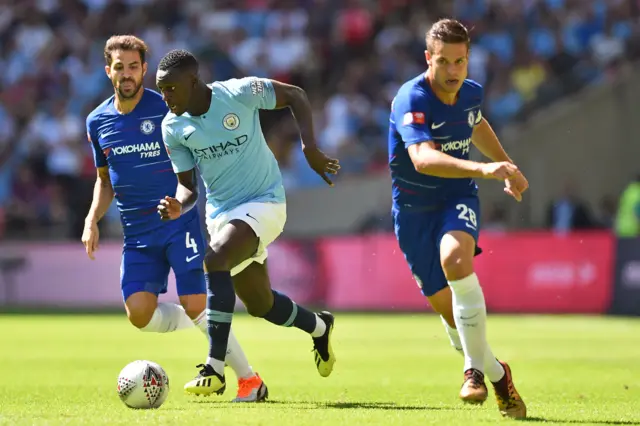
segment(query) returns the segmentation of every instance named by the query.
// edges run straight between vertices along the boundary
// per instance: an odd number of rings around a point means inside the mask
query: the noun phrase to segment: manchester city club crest
[[[223,126],[228,130],[234,130],[238,128],[240,123],[239,122],[239,118],[236,114],[232,113],[228,113],[230,114],[225,115],[223,119]]]
[[[141,124],[140,129],[143,134],[147,135],[151,134],[155,130],[155,126],[153,122],[150,120],[144,120]]]

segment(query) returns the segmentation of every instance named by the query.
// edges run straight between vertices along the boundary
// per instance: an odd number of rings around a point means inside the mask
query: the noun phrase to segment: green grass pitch
[[[300,330],[279,328],[257,319],[238,315],[233,326],[252,364],[270,387],[270,401],[264,404],[236,405],[227,402],[235,395],[235,375],[227,368],[229,387],[223,397],[197,398],[184,394],[181,386],[197,372],[194,366],[206,357],[206,339],[196,328],[163,335],[141,333],[129,325],[124,315],[0,315],[0,425],[274,425],[278,426],[419,425],[456,425],[513,423],[500,417],[492,394],[482,407],[465,406],[456,398],[462,380],[462,358],[451,348],[438,317],[431,315],[371,315],[337,314],[333,345],[338,359],[331,377],[321,379],[314,367],[310,339]],[[496,355],[511,363],[516,385],[528,405],[529,423],[596,425],[640,425],[640,319],[566,316],[490,316],[488,327],[489,338]],[[167,402],[158,410],[130,410],[120,402],[116,393],[116,377],[122,366],[138,358],[159,362],[169,374],[171,389]]]

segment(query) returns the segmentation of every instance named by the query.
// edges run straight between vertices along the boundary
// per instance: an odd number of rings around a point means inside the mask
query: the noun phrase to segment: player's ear
[[[112,68],[108,65],[105,65],[105,72],[107,76],[111,79],[110,73],[111,69]]]
[[[145,62],[142,64],[143,72],[143,77],[145,76],[148,70],[148,64],[149,63]]]
[[[430,64],[431,59],[431,55],[429,51],[428,50],[427,48],[424,52],[425,52],[425,59],[428,64]]]

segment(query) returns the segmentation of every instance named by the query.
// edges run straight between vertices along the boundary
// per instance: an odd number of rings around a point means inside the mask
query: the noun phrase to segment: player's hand
[[[91,260],[95,260],[94,253],[98,249],[99,233],[99,229],[96,223],[92,222],[86,224],[82,235],[81,240],[85,247],[87,254]]]
[[[509,195],[515,198],[518,202],[522,201],[522,194],[528,189],[529,185],[528,181],[522,173],[518,170],[512,177],[505,180],[505,186],[504,191]]]
[[[312,148],[304,148],[303,152],[309,165],[328,185],[333,186],[332,181],[327,177],[327,173],[333,175],[337,174],[340,168],[339,161],[328,157],[316,147]]]
[[[160,203],[157,207],[158,212],[162,220],[174,220],[180,217],[182,210],[182,206],[180,202],[176,199],[165,195],[165,199],[160,200]]]
[[[510,162],[495,162],[483,164],[481,170],[484,178],[490,179],[503,180],[508,179],[515,175],[518,171],[518,167]]]

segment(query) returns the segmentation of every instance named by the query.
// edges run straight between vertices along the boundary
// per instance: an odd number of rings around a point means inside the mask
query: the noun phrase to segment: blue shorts
[[[160,229],[143,237],[125,239],[122,257],[121,270],[121,287],[124,301],[131,295],[138,292],[149,292],[157,295],[167,293],[168,279],[170,268],[174,271],[178,295],[206,294],[206,287],[203,266],[204,255],[206,247],[198,214],[173,222],[169,222]]]
[[[447,233],[453,231],[463,231],[473,236],[477,243],[479,234],[480,214],[479,199],[474,196],[449,201],[431,209],[404,211],[398,211],[394,209],[393,214],[395,233],[402,251],[414,277],[423,294],[428,297],[447,287],[448,283],[441,266],[440,257],[440,243],[443,236]],[[476,255],[480,253],[480,249],[476,247]]]

